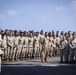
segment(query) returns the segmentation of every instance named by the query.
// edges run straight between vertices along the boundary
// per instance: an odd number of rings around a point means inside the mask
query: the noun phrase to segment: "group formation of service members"
[[[42,63],[43,62],[47,62],[47,57],[61,56],[60,57],[60,62],[62,63],[63,61],[68,62],[69,60],[70,64],[75,58],[76,61],[76,32],[73,32],[73,33],[70,31],[67,32],[69,33],[64,33],[63,30],[60,34],[58,30],[56,33],[56,35],[54,31],[54,30],[49,32],[45,32],[45,35],[43,30],[39,31],[41,32],[34,32],[34,30],[29,31],[27,32],[28,31],[14,30],[10,30],[6,29],[5,31],[0,29],[0,46],[1,50],[5,53],[2,56],[2,62],[9,61],[17,61],[30,59],[35,58],[33,59],[41,58]]]

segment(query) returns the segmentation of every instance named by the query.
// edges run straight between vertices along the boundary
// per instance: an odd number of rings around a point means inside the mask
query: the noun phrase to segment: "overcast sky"
[[[39,31],[43,29],[45,31],[50,31],[54,30],[57,31],[57,30],[61,31],[65,31],[65,32],[70,30],[72,31],[76,31],[76,0],[0,0],[0,28],[6,30],[4,29],[9,29],[16,30],[14,29],[20,30],[24,30],[22,31],[26,30],[27,31],[32,30]]]

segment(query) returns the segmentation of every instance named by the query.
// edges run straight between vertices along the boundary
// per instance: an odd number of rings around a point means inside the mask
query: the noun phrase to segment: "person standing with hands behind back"
[[[65,36],[63,36],[63,38],[60,42],[60,63],[63,63],[63,59],[64,57],[64,61],[67,62],[67,55],[66,57],[68,48],[68,43]]]

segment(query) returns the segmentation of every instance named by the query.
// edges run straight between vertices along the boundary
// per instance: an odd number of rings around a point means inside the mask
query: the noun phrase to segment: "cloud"
[[[69,8],[73,15],[74,16],[76,17],[76,0],[74,0],[69,4]]]
[[[72,11],[76,12],[76,0],[73,0],[71,4],[70,5],[71,10],[72,8]]]
[[[68,5],[63,4],[65,5],[61,6],[63,5],[59,6],[55,6],[55,10],[57,11],[61,11],[59,12],[63,11],[68,12],[66,11],[70,12],[69,11],[75,16],[76,16],[76,0],[72,0]]]
[[[72,2],[67,5],[62,5],[64,6],[60,5],[62,6],[55,6],[55,10],[58,11],[70,10],[68,9],[72,10],[70,11],[76,12],[76,0],[72,0]]]
[[[8,16],[13,16],[17,15],[17,11],[13,10],[8,10],[7,13]]]
[[[5,20],[9,18],[10,17],[16,16],[17,15],[17,11],[13,10],[7,10],[4,14],[0,14],[0,19]]]
[[[67,8],[64,6],[56,6],[55,9],[57,11],[63,11]]]

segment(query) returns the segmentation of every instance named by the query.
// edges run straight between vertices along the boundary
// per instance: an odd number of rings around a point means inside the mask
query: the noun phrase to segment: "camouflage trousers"
[[[3,61],[7,60],[7,49],[3,48],[0,49],[4,52],[2,55],[2,60],[5,60]]]
[[[69,56],[69,61],[73,61],[73,60],[75,56],[75,62],[76,60],[76,48],[74,49],[70,49]]]
[[[17,60],[17,53],[18,47],[14,47],[13,50],[12,54],[12,58],[13,62],[15,60]]]
[[[28,57],[27,58],[28,54],[28,47],[24,46],[23,45],[22,54],[22,58],[27,59]]]
[[[22,53],[22,45],[19,45],[17,51],[17,59],[21,59],[22,55],[21,57]]]
[[[52,57],[53,55],[53,47],[49,47],[48,52],[48,56]]]
[[[47,61],[48,51],[44,50],[42,50],[41,55],[41,61],[43,62]]]
[[[28,58],[32,58],[33,54],[33,47],[32,46],[30,47],[29,45],[28,50]]]
[[[7,49],[7,59],[11,61],[12,57],[13,48],[8,46]]]
[[[64,62],[68,61],[67,56],[67,49],[61,49],[60,52],[60,58],[61,62],[66,61]]]

